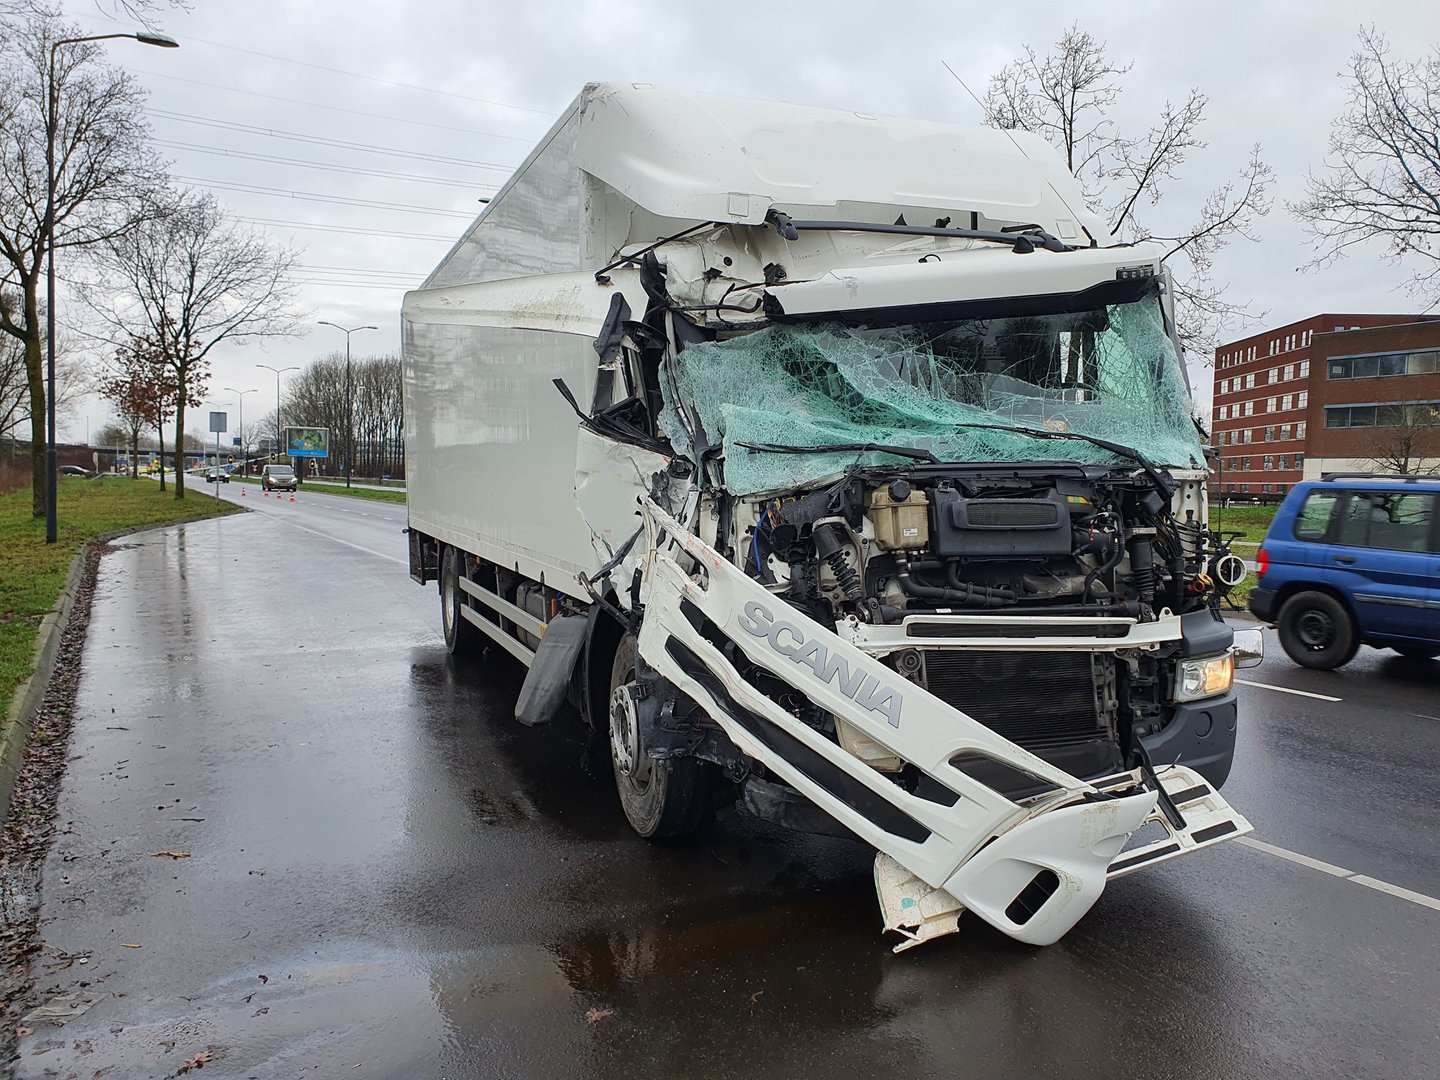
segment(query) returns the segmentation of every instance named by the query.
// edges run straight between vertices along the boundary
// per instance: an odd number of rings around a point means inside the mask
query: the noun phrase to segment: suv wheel
[[[1290,598],[1283,606],[1277,624],[1281,646],[1294,662],[1311,669],[1328,670],[1342,666],[1354,657],[1360,645],[1355,624],[1348,611],[1341,602],[1329,594],[1314,591],[1300,593]]]

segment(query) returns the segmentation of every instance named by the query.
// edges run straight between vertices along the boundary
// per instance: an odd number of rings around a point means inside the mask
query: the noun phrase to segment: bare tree
[[[1215,256],[1235,239],[1257,240],[1256,224],[1270,209],[1271,170],[1261,158],[1258,143],[1234,178],[1214,189],[1193,216],[1183,220],[1165,212],[1164,194],[1192,152],[1207,148],[1199,133],[1208,99],[1194,88],[1179,106],[1167,101],[1145,134],[1123,135],[1111,115],[1123,93],[1122,81],[1132,68],[1109,59],[1106,45],[1076,25],[1067,30],[1049,53],[1042,56],[1027,44],[1022,55],[991,77],[984,102],[986,124],[1003,129],[1020,129],[1042,136],[1062,153],[1092,209],[1104,219],[1113,235],[1125,242],[1153,241],[1160,244],[1176,278],[1177,316],[1182,343],[1199,354],[1209,353],[1220,332],[1253,319],[1246,305],[1226,299],[1223,285],[1213,279]]]
[[[342,471],[344,461],[349,460],[356,475],[373,477],[403,475],[403,424],[400,359],[393,355],[352,358],[351,375],[353,422],[347,425],[343,352],[336,351],[313,361],[288,384],[285,399],[285,418],[298,426],[324,427],[330,429],[331,469]],[[353,431],[353,446],[347,443],[346,430]]]
[[[1381,418],[1389,422],[1374,429],[1367,446],[1371,463],[1381,471],[1403,475],[1418,474],[1431,475],[1440,473],[1440,408],[1433,404],[1410,403],[1384,407]]]
[[[1379,240],[1393,259],[1413,262],[1411,289],[1431,303],[1440,301],[1440,45],[1420,62],[1392,59],[1386,38],[1372,27],[1360,29],[1358,46],[1343,77],[1348,85],[1348,107],[1332,124],[1325,170],[1308,175],[1305,201],[1289,205],[1321,249],[1312,265],[1328,265],[1356,245]]]
[[[139,22],[148,27],[163,8],[169,7],[187,11],[191,9],[190,0],[96,0],[96,8],[114,18],[128,18]],[[52,10],[52,6],[40,0],[0,0],[0,17],[16,17],[41,14]]]
[[[294,335],[298,333],[293,284],[287,279],[297,259],[293,251],[274,247],[259,234],[229,222],[211,196],[187,192],[175,194],[163,213],[110,241],[105,252],[106,283],[118,288],[87,288],[86,294],[92,306],[123,342],[138,336],[153,339],[163,355],[175,404],[175,444],[183,445],[186,407],[197,407],[204,396],[209,354],[221,342]],[[176,498],[184,496],[183,468],[177,469]]]
[[[0,333],[0,438],[15,438],[19,432],[30,427],[32,418],[29,381],[24,344],[19,338]],[[68,339],[57,340],[56,361],[56,415],[66,415],[91,387],[78,351],[71,347]],[[0,306],[7,306],[13,311],[20,307],[20,296],[12,291],[0,291]],[[39,307],[43,319],[44,303]]]
[[[32,507],[35,517],[43,516],[45,495],[45,436],[44,323],[40,289],[48,245],[45,226],[47,193],[46,142],[51,46],[56,40],[77,35],[76,29],[47,8],[36,8],[34,13],[7,25],[0,37],[0,292],[13,291],[19,302],[0,305],[0,332],[22,343],[31,429]],[[105,64],[97,44],[69,45],[54,52],[56,179],[53,217],[56,252],[92,248],[132,227],[150,205],[145,194],[157,185],[160,171],[148,144],[148,129],[143,118],[143,92],[126,74]]]

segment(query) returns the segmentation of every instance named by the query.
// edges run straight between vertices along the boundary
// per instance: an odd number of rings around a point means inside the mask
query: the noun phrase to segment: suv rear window
[[[1325,541],[1336,506],[1345,492],[1336,490],[1316,490],[1308,495],[1297,516],[1294,527],[1294,537],[1299,540],[1314,541]]]
[[[1411,492],[1352,492],[1344,515],[1339,524],[1337,542],[1348,545],[1389,550],[1419,552],[1430,551],[1435,495]]]

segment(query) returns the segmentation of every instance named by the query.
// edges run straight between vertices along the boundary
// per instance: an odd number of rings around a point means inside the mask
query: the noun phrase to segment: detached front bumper
[[[650,502],[644,507],[650,544],[643,563],[641,596],[646,607],[637,645],[645,661],[702,707],[738,747],[881,852],[877,874],[887,926],[907,934],[909,944],[950,931],[965,907],[1019,941],[1049,945],[1065,934],[1097,900],[1118,860],[1124,873],[1250,831],[1250,827],[1204,780],[1184,768],[1165,769],[1160,782],[1180,793],[1202,786],[1205,811],[1176,825],[1157,809],[1158,793],[1136,772],[1089,784],[1045,762],[900,676],[884,663],[777,599]],[[914,795],[796,718],[741,675],[722,650],[733,646],[750,660],[935,781]],[[1035,779],[1044,793],[1019,805],[976,780],[952,762],[978,754]],[[1117,859],[1141,824],[1159,819],[1166,835]]]

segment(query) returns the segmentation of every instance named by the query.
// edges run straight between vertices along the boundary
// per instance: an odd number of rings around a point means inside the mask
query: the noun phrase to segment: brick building
[[[1431,405],[1440,401],[1440,322],[1433,317],[1398,314],[1323,314],[1229,342],[1216,350],[1211,431],[1219,462],[1211,481],[1211,493],[1276,500],[1296,482],[1337,470],[1384,471],[1375,460],[1411,449],[1412,467],[1438,463],[1440,426],[1428,430]]]

